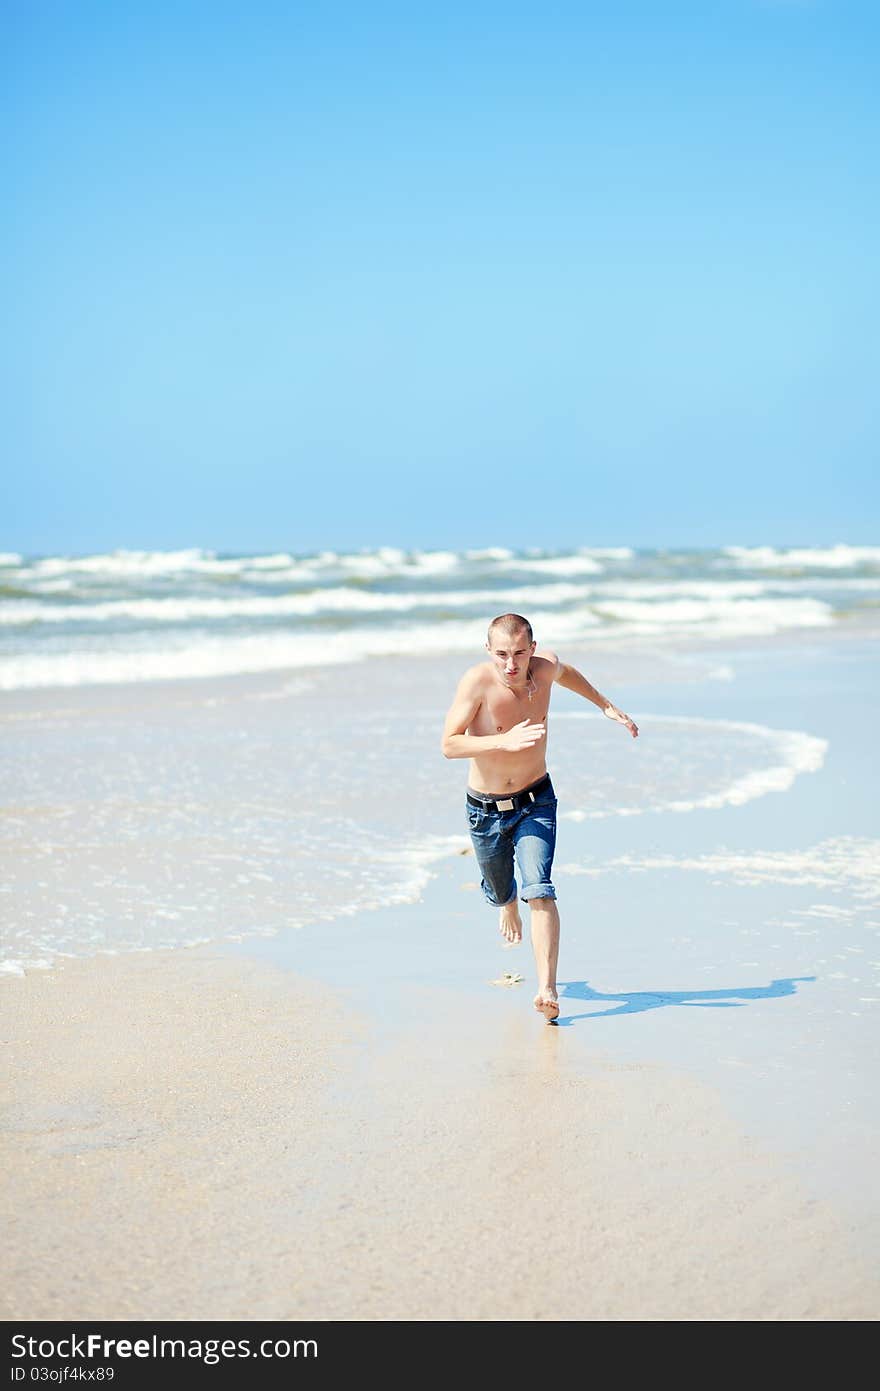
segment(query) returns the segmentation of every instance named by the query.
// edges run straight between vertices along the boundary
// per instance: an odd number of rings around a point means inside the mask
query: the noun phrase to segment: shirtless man
[[[556,798],[546,767],[546,721],[554,681],[588,699],[637,738],[638,729],[634,722],[604,697],[576,670],[547,649],[537,650],[529,622],[519,614],[506,613],[495,618],[488,629],[488,660],[470,668],[461,680],[445,721],[441,750],[447,758],[470,758],[467,811],[472,841],[482,876],[481,886],[487,901],[500,908],[500,931],[510,945],[522,941],[522,929],[514,870],[514,857],[520,873],[522,898],[530,905],[532,939],[539,987],[533,1003],[549,1022],[559,1017],[556,975],[559,943],[559,921],[555,889],[550,879],[556,836]]]

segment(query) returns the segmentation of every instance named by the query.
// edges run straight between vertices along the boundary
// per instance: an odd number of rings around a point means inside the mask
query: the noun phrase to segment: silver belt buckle
[[[496,808],[500,811],[509,811],[514,809],[515,803],[513,799],[497,800],[496,803]]]

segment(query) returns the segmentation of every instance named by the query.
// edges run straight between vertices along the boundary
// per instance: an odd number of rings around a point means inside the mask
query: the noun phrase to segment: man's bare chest
[[[494,733],[505,732],[526,718],[532,723],[543,723],[547,720],[549,701],[547,692],[539,687],[530,700],[527,695],[518,696],[499,687],[490,689],[486,694],[480,712],[480,733]]]

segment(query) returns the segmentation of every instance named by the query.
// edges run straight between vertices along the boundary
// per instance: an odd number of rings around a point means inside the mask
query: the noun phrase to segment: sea
[[[355,552],[235,554],[199,549],[148,552],[125,550],[91,556],[0,554],[0,690],[151,681],[318,667],[398,654],[472,652],[483,643],[487,617],[508,609],[529,615],[538,638],[552,644],[627,644],[633,639],[760,637],[794,629],[817,630],[880,613],[880,546],[837,545],[823,548],[725,547],[704,550],[583,547],[561,551],[503,548],[409,551],[387,547]]]
[[[570,691],[554,693],[547,754],[560,802],[559,874],[573,888],[637,852],[636,874],[679,859],[685,821],[693,861],[700,815],[702,874],[746,875],[758,849],[780,853],[765,873],[784,887],[800,869],[873,901],[880,892],[877,840],[865,841],[872,792],[837,796],[837,815],[805,845],[774,840],[774,826],[719,845],[716,832],[748,806],[753,829],[758,808],[794,807],[807,781],[825,767],[833,735],[821,682],[828,642],[849,653],[875,653],[880,621],[880,547],[839,544],[823,548],[723,547],[708,550],[606,548],[441,550],[234,554],[201,549],[0,557],[0,970],[13,974],[50,966],[59,958],[265,936],[350,919],[386,905],[416,902],[441,862],[468,853],[462,805],[467,766],[440,756],[440,730],[460,672],[483,657],[488,619],[507,610],[527,615],[538,640],[571,661],[641,725],[637,742]]]

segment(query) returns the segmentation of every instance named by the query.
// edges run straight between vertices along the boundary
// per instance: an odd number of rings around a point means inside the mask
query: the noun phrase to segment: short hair
[[[489,626],[488,633],[488,641],[490,645],[496,628],[502,628],[508,637],[524,629],[530,644],[533,640],[533,633],[531,625],[526,618],[521,615],[513,613],[504,613],[493,619]]]

